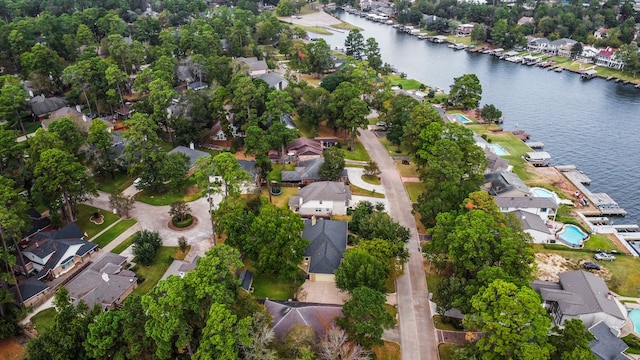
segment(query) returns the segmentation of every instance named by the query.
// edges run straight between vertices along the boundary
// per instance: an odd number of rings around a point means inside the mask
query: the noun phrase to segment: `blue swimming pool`
[[[564,226],[564,229],[559,234],[560,239],[561,239],[572,246],[581,246],[583,242],[587,237],[587,235],[581,229],[574,225],[569,224]]]
[[[533,192],[536,197],[542,197],[551,198],[555,198],[555,194],[552,192],[548,190],[541,188],[532,188]]]
[[[635,332],[640,334],[640,309],[632,309],[631,311],[630,309],[628,316],[631,320],[634,326],[634,330]]]
[[[489,144],[488,146],[490,150],[494,153],[499,156],[503,156],[510,155],[510,153],[500,145],[498,144]]]
[[[454,114],[454,115],[458,121],[460,121],[462,123],[471,123],[472,121],[472,120],[461,114]]]

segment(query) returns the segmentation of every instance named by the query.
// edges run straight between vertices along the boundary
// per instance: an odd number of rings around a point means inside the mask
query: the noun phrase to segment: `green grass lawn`
[[[109,193],[114,194],[120,193],[132,184],[134,180],[133,178],[129,178],[126,173],[118,172],[114,172],[115,178],[113,179],[108,175],[105,177],[100,177],[96,178],[98,189],[99,190]]]
[[[305,31],[322,35],[333,35],[333,32],[323,27],[317,26],[310,26],[296,25],[292,25],[296,28],[299,28]]]
[[[400,152],[398,152],[398,146],[394,144],[393,144],[385,137],[378,137],[379,142],[386,148],[389,152],[391,156],[409,156],[410,154],[408,149],[403,145],[401,145],[400,150]]]
[[[130,246],[132,245],[133,241],[133,240],[137,234],[137,231],[136,233],[132,235],[126,239],[114,248],[111,252],[116,254],[120,254]]]
[[[453,360],[454,358],[455,352],[459,347],[458,345],[452,344],[444,344],[444,343],[438,345],[438,349],[440,357],[439,356],[440,360]]]
[[[453,331],[459,331],[463,328],[459,327],[455,327],[457,326],[452,322],[456,322],[460,323],[460,320],[446,317],[446,318],[440,315],[434,315],[433,318],[434,324],[437,329]]]
[[[396,166],[399,172],[402,177],[418,177],[419,175],[416,164],[412,162],[408,165],[405,165],[400,162],[396,162]]]
[[[626,336],[621,339],[630,347],[625,352],[629,354],[631,354],[640,355],[640,340],[637,336],[633,334],[630,334]]]
[[[132,226],[137,223],[136,219],[124,219],[119,222],[92,241],[97,244],[102,248],[108,244],[121,234]]]
[[[282,181],[282,175],[283,167],[282,163],[278,163],[280,164],[273,164],[272,166],[272,170],[269,174],[268,177],[269,181],[283,182]],[[284,169],[286,171],[291,171],[295,170],[296,165],[294,164],[285,164]]]
[[[448,35],[450,36],[446,36],[447,40],[452,43],[460,43],[468,46],[472,44],[472,41],[470,36],[464,36]]]
[[[256,298],[261,299],[269,298],[275,300],[285,300],[293,298],[298,288],[302,283],[299,281],[296,283],[290,280],[286,281],[280,279],[272,275],[264,274],[256,274],[253,283],[254,290],[253,294]]]
[[[359,27],[346,22],[342,22],[339,24],[335,24],[330,26],[333,28],[350,31],[351,30],[361,30],[363,29]]]
[[[31,319],[32,324],[33,324],[35,329],[41,334],[46,331],[50,329],[53,325],[54,321],[54,317],[57,311],[53,308],[48,308],[41,311],[34,315]]]
[[[348,147],[349,147],[351,143],[350,140],[347,140],[347,144],[343,144],[342,149],[346,159],[360,161],[367,161],[371,160],[370,156],[362,144],[356,138],[355,144],[355,148],[353,152],[349,151]]]
[[[553,246],[533,245],[536,252],[557,254],[567,259],[578,261],[594,261],[598,263],[601,267],[611,273],[611,279],[606,281],[610,289],[623,296],[637,297],[640,296],[640,259],[628,255],[618,254],[615,261],[595,261],[593,256],[595,251],[587,249],[574,249],[572,250],[560,245]]]
[[[180,192],[159,194],[145,190],[135,195],[136,200],[155,206],[163,206],[170,205],[177,201],[192,202],[202,197],[203,192],[198,189],[196,185],[190,184]]]
[[[377,198],[385,198],[384,194],[383,194],[376,192],[363,189],[352,184],[349,185],[352,195],[363,196],[365,196]]]
[[[133,291],[133,295],[143,295],[148,293],[159,281],[174,260],[183,260],[188,252],[188,250],[183,253],[180,251],[179,247],[168,247],[162,246],[158,251],[152,265],[148,267],[140,265],[139,264],[136,273],[139,278],[144,276],[145,280]]]
[[[422,86],[426,88],[426,86],[420,82],[414,79],[401,78],[399,75],[391,74],[384,77],[389,80],[392,86],[400,86],[404,90],[418,90]]]
[[[379,360],[396,360],[402,358],[400,345],[393,342],[385,341],[383,345],[373,347],[372,350],[375,354],[375,358]]]
[[[406,182],[408,183],[404,183],[406,189],[412,202],[417,202],[418,200],[419,195],[425,191],[425,185],[422,183],[410,183]]]
[[[381,183],[380,177],[376,176],[363,175],[362,178],[364,181],[370,184],[376,185],[380,185]]]
[[[86,241],[90,239],[95,235],[105,229],[119,219],[119,217],[110,212],[103,210],[84,204],[79,204],[77,207],[76,220],[76,224],[82,231],[87,233]],[[103,223],[99,225],[92,223],[90,219],[94,212],[97,212],[104,216]]]
[[[40,121],[35,121],[33,122],[23,122],[23,125],[27,134],[30,134],[34,132],[38,129],[42,127]]]
[[[595,251],[596,249],[607,250],[613,250],[617,248],[613,241],[603,234],[591,234],[588,240],[584,242],[584,249]]]
[[[282,194],[278,196],[272,196],[272,203],[279,207],[288,207],[288,202],[290,197],[297,195],[298,190],[297,187],[282,187]],[[266,187],[262,188],[262,196],[268,199],[269,197],[268,191]]]

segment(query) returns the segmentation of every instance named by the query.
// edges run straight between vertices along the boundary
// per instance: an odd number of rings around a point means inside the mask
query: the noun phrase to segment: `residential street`
[[[402,354],[403,359],[424,359],[433,360],[439,358],[437,347],[437,339],[430,308],[422,255],[419,246],[418,237],[415,220],[411,213],[412,204],[402,182],[401,178],[390,155],[370,130],[363,130],[359,138],[373,160],[377,162],[381,171],[382,182],[389,205],[389,214],[398,222],[409,229],[412,234],[408,244],[410,259],[405,265],[404,274],[397,281],[397,289],[399,322]]]

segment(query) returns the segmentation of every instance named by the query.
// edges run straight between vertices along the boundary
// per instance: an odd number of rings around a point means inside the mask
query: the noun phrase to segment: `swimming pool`
[[[499,144],[489,144],[488,146],[490,150],[494,153],[499,156],[506,156],[511,154]]]
[[[630,309],[628,316],[631,320],[634,326],[634,330],[635,332],[640,334],[640,309],[632,309],[631,311]]]
[[[536,197],[555,198],[555,194],[553,192],[543,188],[532,188],[532,190],[534,194]]]
[[[454,115],[458,121],[460,121],[462,123],[471,123],[472,121],[472,120],[461,114],[454,114]]]
[[[564,226],[564,228],[559,234],[560,239],[561,239],[570,245],[576,247],[582,245],[583,241],[587,238],[587,234],[584,233],[581,229],[574,225],[569,224]]]

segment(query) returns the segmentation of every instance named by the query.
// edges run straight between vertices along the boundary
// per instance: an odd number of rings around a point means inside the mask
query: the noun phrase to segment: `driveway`
[[[396,284],[402,355],[403,359],[426,359],[433,360],[439,358],[436,333],[429,304],[428,292],[423,265],[423,257],[420,250],[415,220],[411,212],[412,208],[411,202],[392,158],[370,130],[363,130],[359,138],[372,158],[380,166],[382,182],[389,205],[388,211],[392,218],[410,230],[411,237],[407,246],[410,254],[409,260],[405,265],[404,274],[396,280]]]
[[[301,287],[300,293],[297,300],[311,303],[330,304],[335,304],[342,305],[348,298],[348,293],[342,292],[336,287],[335,282],[326,282],[318,281],[314,282],[307,280]]]
[[[377,185],[371,184],[363,180],[362,177],[364,174],[364,169],[362,168],[346,167],[347,172],[349,181],[353,185],[366,190],[373,191],[380,194],[384,194],[385,190],[383,185]]]

